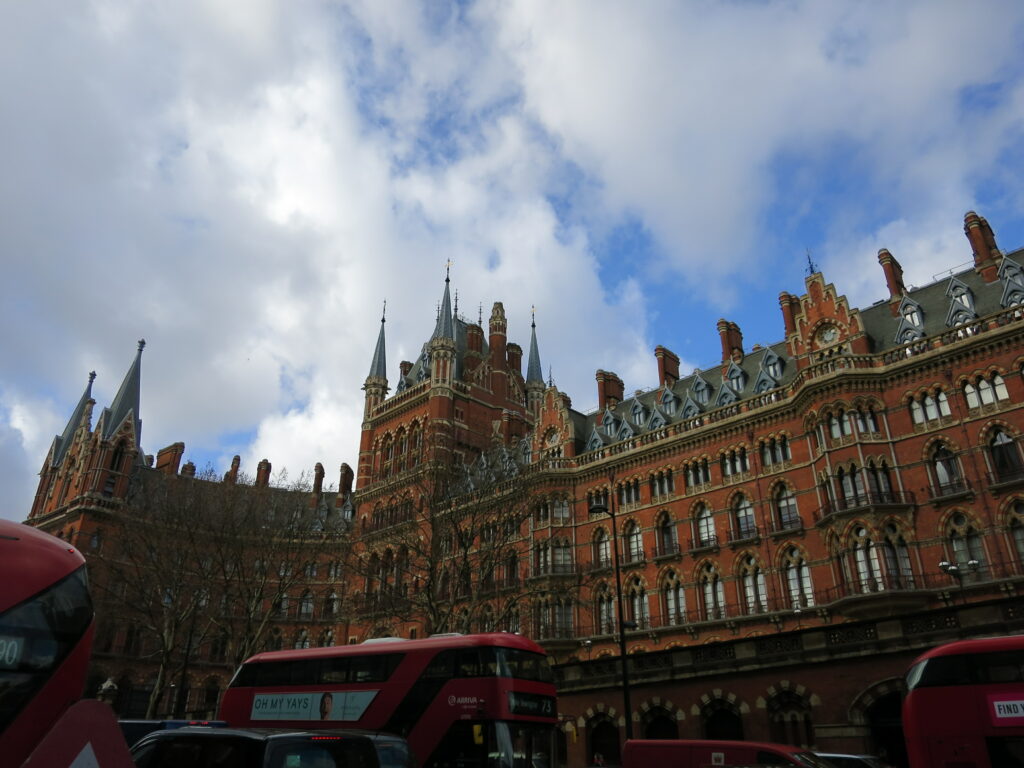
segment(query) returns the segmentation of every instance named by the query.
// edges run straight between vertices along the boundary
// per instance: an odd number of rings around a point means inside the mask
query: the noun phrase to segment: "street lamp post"
[[[966,604],[966,596],[963,582],[965,574],[970,575],[978,573],[980,562],[976,559],[972,558],[962,565],[956,562],[952,562],[947,560],[942,560],[938,565],[939,569],[956,580],[958,584],[962,602]]]
[[[610,506],[598,503],[590,506],[589,511],[590,515],[607,514],[611,518],[612,538],[613,563],[616,585],[618,631],[618,641],[622,671],[623,699],[625,714],[625,736],[627,740],[633,739],[632,721],[632,714],[626,648],[625,632],[627,627],[623,611],[623,601],[619,555],[619,544],[617,536],[616,519],[614,508],[614,489],[609,489],[609,500]]]

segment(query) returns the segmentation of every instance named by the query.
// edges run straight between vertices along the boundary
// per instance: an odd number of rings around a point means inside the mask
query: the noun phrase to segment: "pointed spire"
[[[440,338],[455,340],[453,316],[449,285],[450,281],[449,273],[452,262],[449,260],[446,264],[446,272],[445,287],[432,340]]]
[[[535,312],[535,307],[531,307],[531,338],[526,381],[529,383],[535,382],[543,385],[544,381],[536,335]]]
[[[52,466],[56,467],[60,465],[70,446],[75,432],[80,425],[88,407],[88,403],[92,398],[92,386],[97,374],[93,370],[89,375],[88,383],[79,402],[69,420],[62,435],[55,436],[52,454]]]
[[[110,407],[104,411],[103,417],[104,429],[103,439],[108,439],[121,425],[130,413],[134,422],[136,446],[141,445],[141,421],[139,417],[140,408],[141,356],[146,343],[144,339],[140,339],[138,343],[137,354],[124,379]]]
[[[386,301],[385,299],[381,322],[381,326],[369,373],[367,378],[377,378],[386,379],[385,329],[386,311]]]

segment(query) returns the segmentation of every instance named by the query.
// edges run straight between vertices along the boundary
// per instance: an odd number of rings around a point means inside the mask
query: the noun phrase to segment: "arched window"
[[[810,573],[807,564],[799,550],[795,547],[790,547],[786,552],[783,567],[790,604],[794,608],[801,608],[814,606],[814,596]]]
[[[329,617],[333,617],[337,615],[340,606],[340,602],[337,593],[332,591],[325,600],[324,611],[325,616]]]
[[[697,547],[704,547],[713,546],[717,545],[717,539],[714,529],[714,523],[712,513],[705,505],[701,505],[698,510],[695,518],[697,531]]]
[[[870,538],[865,528],[859,527],[854,531],[853,552],[858,587],[861,592],[872,592],[881,591],[884,586],[875,544]]]
[[[868,405],[851,413],[851,417],[855,418],[859,432],[862,434],[870,434],[877,433],[879,430],[877,419],[872,407]]]
[[[310,647],[310,639],[307,630],[301,629],[297,634],[293,647],[296,649],[305,649]]]
[[[571,574],[573,571],[572,552],[570,544],[566,541],[562,540],[558,540],[554,542],[552,549],[552,561],[553,573],[560,574]]]
[[[734,502],[733,509],[735,532],[738,539],[746,539],[754,537],[757,533],[752,504],[746,497],[741,496]]]
[[[674,626],[683,624],[686,620],[686,612],[685,593],[682,583],[674,571],[669,571],[666,575],[662,587],[663,613],[667,626]]]
[[[675,526],[667,513],[663,513],[658,522],[656,531],[657,539],[657,555],[661,556],[675,554],[678,552],[678,545]]]
[[[764,572],[753,556],[746,556],[741,564],[740,571],[745,609],[748,614],[759,614],[767,611],[767,592]]]
[[[887,463],[883,460],[877,464],[872,459],[864,470],[870,495],[879,502],[886,503],[893,501],[892,486]]]
[[[839,508],[844,509],[860,506],[867,502],[863,474],[857,467],[851,466],[847,468],[840,468],[837,473],[837,478],[842,500]]]
[[[642,541],[642,533],[640,528],[634,521],[628,521],[623,534],[627,562],[641,562],[644,558],[644,553]]]
[[[811,707],[805,698],[790,690],[781,690],[767,700],[767,708],[770,720],[770,737],[773,742],[809,748],[815,743]]]
[[[650,626],[647,594],[639,577],[632,577],[627,585],[627,593],[626,593],[629,617],[640,629],[646,629]]]
[[[1024,502],[1020,501],[1015,501],[1013,507],[1009,527],[1013,544],[1017,559],[1019,563],[1024,563]]]
[[[1004,430],[996,430],[989,442],[989,448],[993,472],[996,482],[1018,479],[1023,473],[1019,449],[1015,441]]]
[[[773,497],[775,518],[779,530],[788,530],[800,528],[802,523],[798,513],[795,495],[788,487],[780,485],[776,490]]]
[[[707,564],[702,568],[699,580],[699,584],[703,602],[704,620],[710,620],[726,618],[726,606],[723,582],[716,568],[711,564]]]
[[[895,525],[889,524],[886,528],[883,544],[883,553],[888,584],[897,589],[911,589],[915,586],[909,551],[906,541]]]
[[[964,484],[956,456],[945,445],[941,445],[932,452],[932,467],[934,474],[936,486],[936,496],[946,495],[960,491],[964,489]]]
[[[963,512],[957,512],[951,518],[948,530],[948,545],[952,561],[958,564],[965,580],[977,580],[984,572],[986,559],[981,535]],[[977,568],[966,568],[965,565],[972,561],[977,563]]]
[[[615,609],[614,600],[611,592],[606,585],[601,585],[597,591],[595,603],[595,615],[597,619],[597,634],[614,634],[616,629],[615,624]]]
[[[606,531],[602,528],[597,530],[594,537],[593,544],[593,560],[595,567],[603,568],[611,566],[612,562],[609,537]]]

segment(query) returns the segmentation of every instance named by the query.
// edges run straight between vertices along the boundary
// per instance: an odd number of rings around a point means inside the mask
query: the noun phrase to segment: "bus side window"
[[[453,651],[447,650],[437,654],[429,663],[424,672],[422,677],[427,679],[450,678],[454,676],[454,665],[455,655]]]
[[[463,649],[459,651],[457,673],[459,677],[476,677],[480,676],[480,661],[477,649],[473,648]]]
[[[349,666],[349,659],[344,657],[339,658],[327,658],[322,660],[320,672],[320,682],[325,683],[343,683],[348,680]]]

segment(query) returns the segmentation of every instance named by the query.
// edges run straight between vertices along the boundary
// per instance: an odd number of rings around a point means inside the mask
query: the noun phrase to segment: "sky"
[[[185,460],[223,472],[237,453],[249,475],[263,457],[294,481],[320,461],[335,484],[341,462],[356,463],[366,377],[387,301],[387,366],[393,388],[401,359],[413,360],[433,328],[448,261],[460,313],[472,321],[503,301],[510,339],[528,350],[532,307],[544,372],[584,413],[597,406],[596,369],[616,371],[629,392],[657,386],[656,345],[677,353],[684,373],[720,362],[719,317],[739,324],[746,348],[783,339],[779,292],[802,293],[809,260],[857,307],[888,296],[876,251],[888,247],[915,286],[971,259],[962,218],[971,209],[987,217],[1004,251],[1024,247],[1024,2],[927,0],[899,2],[508,0],[449,2],[266,0],[35,0],[0,5],[0,518],[25,519],[52,439],[62,431],[94,370],[97,410],[109,405],[143,338],[141,409],[143,450],[185,442]]]

